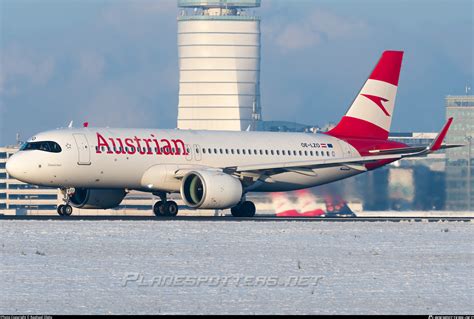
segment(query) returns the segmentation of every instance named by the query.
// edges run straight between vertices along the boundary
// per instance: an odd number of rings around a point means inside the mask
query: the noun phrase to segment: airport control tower
[[[249,10],[260,6],[260,0],[178,0],[178,6],[182,9],[178,18],[178,42],[180,77],[179,92],[178,129],[232,130],[236,131],[249,129],[254,129],[261,118],[260,95],[260,18],[249,14]]]

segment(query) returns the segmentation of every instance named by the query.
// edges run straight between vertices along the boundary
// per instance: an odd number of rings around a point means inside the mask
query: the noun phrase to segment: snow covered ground
[[[306,222],[146,221],[0,221],[0,313],[9,314],[228,314],[455,314],[474,313],[474,223],[438,223],[350,222],[340,223]]]

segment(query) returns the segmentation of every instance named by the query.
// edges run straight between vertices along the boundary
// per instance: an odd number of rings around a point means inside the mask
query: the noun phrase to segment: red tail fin
[[[328,132],[329,135],[340,137],[372,138],[375,139],[387,139],[390,129],[392,117],[394,109],[403,55],[403,51],[385,51],[382,55],[378,63],[346,114],[337,126]]]

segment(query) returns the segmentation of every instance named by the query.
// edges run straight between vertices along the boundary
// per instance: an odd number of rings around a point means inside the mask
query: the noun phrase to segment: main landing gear
[[[176,202],[172,201],[168,201],[166,197],[166,193],[157,193],[153,195],[155,195],[159,196],[161,200],[155,203],[153,207],[153,211],[156,216],[161,217],[173,217],[177,215],[178,213],[178,206]]]
[[[232,216],[237,217],[254,217],[256,212],[256,208],[253,202],[247,201],[243,201],[238,205],[232,208],[231,209]]]
[[[72,214],[73,210],[72,206],[70,205],[69,204],[71,196],[73,196],[75,189],[73,188],[70,188],[66,189],[60,189],[63,194],[63,200],[65,203],[65,205],[62,204],[57,206],[57,213],[61,216],[69,216]]]

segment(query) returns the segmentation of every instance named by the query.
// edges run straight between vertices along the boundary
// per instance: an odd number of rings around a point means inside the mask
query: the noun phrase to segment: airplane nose
[[[19,179],[20,176],[21,178],[21,166],[18,160],[14,154],[7,162],[6,165],[6,170],[9,175],[14,178]]]

